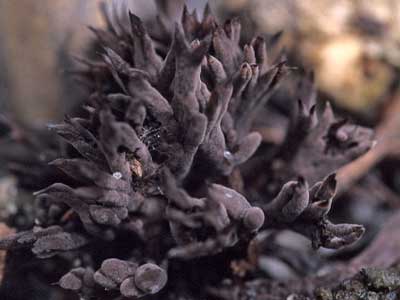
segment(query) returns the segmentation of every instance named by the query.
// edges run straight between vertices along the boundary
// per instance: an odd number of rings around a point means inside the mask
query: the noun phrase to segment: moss
[[[352,278],[345,281],[335,288],[331,289],[323,287],[319,288],[315,291],[315,296],[317,300],[394,300],[399,299],[400,279],[400,273],[398,269],[393,268],[389,269],[368,268],[362,270]]]
[[[392,291],[396,290],[400,288],[400,274],[399,270],[393,269],[382,270],[375,268],[362,269],[361,273],[369,287],[374,290],[379,291]]]
[[[318,288],[317,290],[316,288],[315,295],[317,300],[333,300],[333,294],[331,290],[327,288]]]

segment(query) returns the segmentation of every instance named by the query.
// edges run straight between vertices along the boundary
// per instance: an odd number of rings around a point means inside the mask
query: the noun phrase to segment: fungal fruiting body
[[[207,6],[201,20],[183,6],[181,22],[173,23],[161,6],[159,16],[146,26],[140,18],[128,11],[117,1],[110,6],[102,5],[107,29],[93,29],[103,53],[98,61],[80,60],[84,67],[78,75],[90,88],[91,94],[84,106],[86,112],[84,116],[66,118],[62,124],[50,126],[69,146],[50,162],[51,168],[61,170],[62,174],[56,173],[51,184],[35,193],[38,224],[31,230],[19,232],[0,241],[0,248],[10,250],[27,247],[39,258],[50,258],[59,255],[70,264],[71,270],[59,280],[59,285],[84,297],[135,298],[156,294],[165,299],[183,295],[197,299],[207,291],[200,286],[217,286],[223,279],[235,276],[230,270],[233,261],[246,257],[249,244],[261,229],[286,229],[293,230],[309,238],[315,247],[339,248],[355,242],[365,230],[361,225],[331,223],[327,218],[336,189],[335,170],[368,150],[372,134],[370,130],[335,119],[329,104],[318,114],[316,108],[315,90],[312,77],[304,77],[298,91],[299,101],[295,105],[285,141],[267,154],[256,152],[262,142],[261,134],[252,130],[252,124],[289,70],[281,57],[271,63],[264,38],[257,37],[244,46],[240,40],[240,22],[235,19],[219,25]],[[257,165],[257,175],[242,171],[242,166]],[[72,262],[78,258],[85,263],[75,268]],[[99,247],[104,247],[104,253],[99,253]]]

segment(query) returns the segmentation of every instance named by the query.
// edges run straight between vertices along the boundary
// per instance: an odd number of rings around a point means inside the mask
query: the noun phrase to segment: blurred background
[[[245,32],[271,35],[283,30],[281,42],[288,54],[289,60],[292,64],[314,70],[321,95],[338,106],[368,121],[376,118],[382,105],[390,98],[397,89],[400,60],[400,0],[381,0],[359,1],[339,0],[335,1],[323,0],[211,0],[210,3],[221,19],[239,15],[244,25]],[[73,66],[72,54],[78,56],[84,54],[92,35],[87,25],[102,27],[102,22],[98,8],[99,0],[1,0],[0,8],[0,108],[12,112],[14,118],[30,125],[38,125],[59,120],[65,112],[84,96],[84,91],[79,84],[74,83],[66,71]],[[144,18],[156,14],[154,1],[142,0],[127,1],[133,12]],[[200,15],[206,1],[202,0],[189,0],[187,5],[191,8],[197,8]]]

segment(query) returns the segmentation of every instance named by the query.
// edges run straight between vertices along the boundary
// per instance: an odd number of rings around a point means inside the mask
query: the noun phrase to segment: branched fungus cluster
[[[62,257],[72,269],[57,281],[62,288],[76,292],[84,299],[132,299],[155,294],[161,299],[203,299],[208,287],[218,286],[224,279],[235,277],[232,267],[233,262],[246,258],[249,246],[259,230],[291,229],[310,239],[314,247],[338,248],[351,244],[360,238],[364,231],[363,226],[350,224],[334,224],[327,219],[336,190],[335,170],[369,150],[372,140],[372,131],[335,118],[329,105],[317,109],[313,76],[305,76],[300,82],[284,142],[273,146],[263,143],[261,135],[253,129],[254,121],[263,117],[260,113],[289,70],[281,55],[273,61],[263,37],[256,37],[244,46],[240,38],[240,23],[235,19],[219,24],[207,5],[201,20],[183,6],[181,20],[174,23],[169,17],[165,5],[160,7],[158,19],[145,25],[140,18],[125,9],[117,3],[102,7],[107,29],[93,29],[97,38],[96,45],[101,47],[101,57],[97,60],[82,59],[78,76],[92,91],[84,106],[85,114],[78,117],[68,116],[63,123],[50,126],[69,146],[59,146],[57,159],[53,160],[54,152],[44,162],[51,158],[48,174],[35,173],[30,176],[45,176],[50,185],[35,192],[35,210],[36,224],[33,229],[19,232],[0,241],[0,248],[10,250],[29,248],[39,258]],[[14,161],[12,166],[24,167],[25,161]]]

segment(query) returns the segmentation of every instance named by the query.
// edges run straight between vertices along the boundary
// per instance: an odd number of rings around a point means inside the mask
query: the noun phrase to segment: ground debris
[[[322,287],[315,290],[315,296],[317,300],[394,300],[399,299],[400,285],[400,268],[378,269],[380,268],[364,268],[352,278],[344,281],[341,284],[334,288],[326,288]]]

